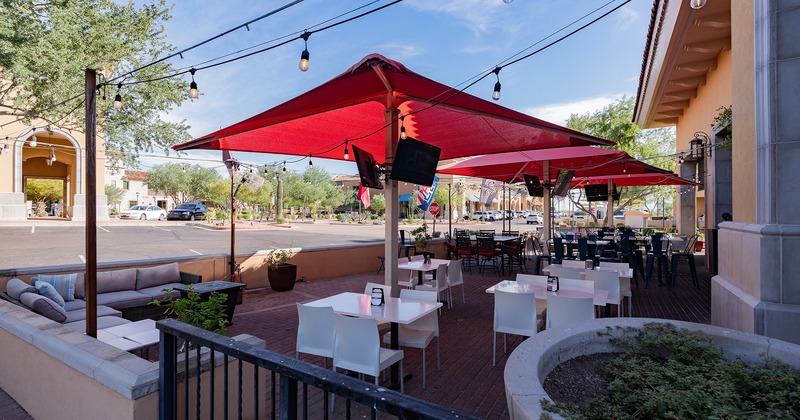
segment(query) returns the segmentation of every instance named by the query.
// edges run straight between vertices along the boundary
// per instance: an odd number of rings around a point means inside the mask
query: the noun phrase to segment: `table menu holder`
[[[380,306],[384,304],[385,303],[384,296],[384,290],[381,288],[373,288],[371,294],[371,305],[374,306]]]
[[[556,276],[548,276],[547,283],[547,291],[556,292],[558,291],[558,277]]]
[[[585,269],[588,270],[593,270],[594,265],[594,261],[592,259],[589,259],[585,260]]]

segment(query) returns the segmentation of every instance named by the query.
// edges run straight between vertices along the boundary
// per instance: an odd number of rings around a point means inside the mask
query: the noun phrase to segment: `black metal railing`
[[[192,408],[196,418],[213,419],[222,402],[222,418],[227,419],[234,408],[236,418],[265,418],[297,419],[299,414],[304,418],[328,418],[332,411],[329,405],[333,395],[345,398],[345,417],[369,415],[374,419],[381,412],[405,419],[474,419],[478,418],[445,407],[378,386],[287,356],[191,326],[173,319],[156,322],[160,333],[159,370],[159,407],[161,419],[177,419],[179,404],[183,409],[183,417],[188,419],[190,415],[190,400],[194,399]],[[215,377],[215,358],[222,353],[222,390],[218,390],[220,379]],[[245,388],[252,388],[252,399],[246,404],[247,396],[243,394]],[[261,384],[260,377],[269,371],[269,383]],[[231,397],[231,381],[236,381],[236,393]],[[244,370],[252,370],[253,376],[249,379],[245,377]],[[235,372],[229,372],[229,363],[236,362]],[[179,354],[178,344],[187,350]],[[298,391],[298,384],[302,384],[302,390]],[[247,386],[247,381],[252,381],[252,386]],[[313,405],[309,413],[309,401]],[[184,391],[180,399],[179,390]]]

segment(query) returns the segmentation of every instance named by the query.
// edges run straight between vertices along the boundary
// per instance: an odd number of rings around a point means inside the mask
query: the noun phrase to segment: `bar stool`
[[[666,253],[663,252],[662,235],[660,234],[655,234],[651,236],[651,243],[652,251],[647,253],[646,272],[645,287],[648,287],[654,262],[658,262],[658,275],[659,285],[663,285],[662,272],[664,273],[669,281],[670,275],[668,268],[669,262]]]

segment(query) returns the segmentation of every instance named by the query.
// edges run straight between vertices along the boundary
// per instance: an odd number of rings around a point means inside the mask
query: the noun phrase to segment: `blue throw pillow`
[[[66,301],[71,301],[75,299],[75,288],[77,276],[76,272],[71,274],[55,275],[37,275],[36,277],[37,281],[42,281],[48,283],[53,286],[58,294]]]
[[[46,282],[40,281],[36,281],[34,286],[37,290],[39,295],[45,296],[55,302],[63,308],[65,306],[65,302],[62,296],[60,296],[54,287],[50,284]]]

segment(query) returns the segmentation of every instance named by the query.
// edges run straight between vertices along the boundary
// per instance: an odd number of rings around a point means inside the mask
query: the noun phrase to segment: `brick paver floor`
[[[427,389],[421,389],[421,349],[405,349],[404,367],[406,372],[415,376],[404,386],[407,394],[483,418],[498,419],[509,418],[503,383],[503,372],[507,358],[502,352],[502,337],[498,336],[498,362],[496,367],[491,366],[493,295],[485,293],[485,289],[505,278],[513,278],[512,275],[465,273],[466,304],[461,302],[457,288],[454,309],[444,308],[439,318],[441,335],[441,370],[436,370],[435,343],[428,349]],[[269,350],[294,356],[297,322],[297,314],[295,305],[346,291],[362,292],[366,282],[383,282],[383,274],[370,273],[298,283],[292,291],[279,293],[266,289],[246,291],[243,304],[237,307],[233,325],[229,329],[229,335],[247,333],[264,339]],[[701,323],[710,322],[710,275],[706,267],[698,267],[700,288],[692,286],[687,265],[683,264],[679,269],[678,287],[672,290],[650,284],[646,289],[642,283],[633,290],[633,316],[682,320]],[[0,391],[0,419],[27,419],[32,418],[4,392]],[[321,407],[319,393],[311,393],[309,400],[309,418],[317,418]],[[344,401],[337,399],[335,412],[331,418],[344,417]],[[521,342],[520,337],[509,336],[509,353]],[[321,358],[304,355],[303,360],[322,365]],[[356,408],[356,418],[361,417],[365,410]]]
[[[503,383],[503,372],[507,358],[502,352],[502,337],[498,335],[498,362],[496,368],[491,365],[492,353],[493,295],[485,293],[485,289],[512,275],[501,276],[487,273],[482,276],[474,272],[465,274],[466,303],[461,302],[459,289],[455,290],[455,304],[453,309],[444,308],[439,318],[441,335],[441,370],[436,370],[435,342],[431,344],[427,353],[427,389],[422,390],[421,373],[421,349],[405,349],[404,372],[415,375],[404,387],[407,394],[481,417],[494,419],[509,418]],[[243,305],[237,307],[234,323],[228,330],[231,335],[246,333],[265,339],[268,349],[294,356],[297,322],[296,303],[303,303],[346,291],[362,292],[366,282],[383,282],[383,274],[370,273],[298,283],[292,291],[279,293],[267,289],[246,291]],[[687,267],[680,266],[677,288],[671,290],[651,284],[647,289],[641,284],[633,289],[633,316],[682,320],[703,323],[710,322],[710,273],[703,267],[698,267],[700,288],[692,286]],[[520,337],[508,336],[509,354],[521,341]],[[318,357],[303,355],[301,359],[321,365],[322,361]],[[344,402],[337,404],[335,418],[344,413]]]

